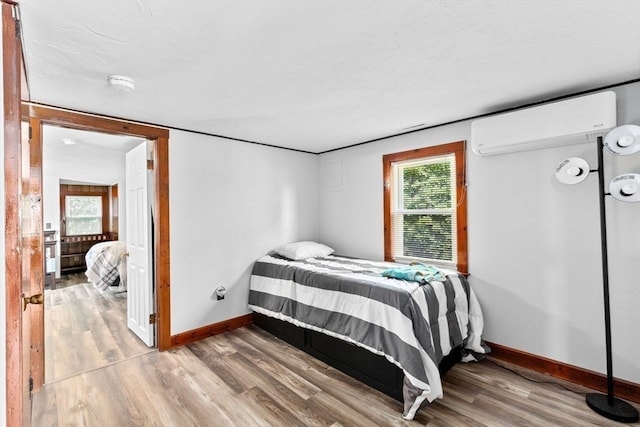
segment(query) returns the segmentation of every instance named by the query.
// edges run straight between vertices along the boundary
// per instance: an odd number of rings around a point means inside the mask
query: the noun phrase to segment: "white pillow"
[[[335,250],[323,244],[312,241],[300,241],[287,244],[276,249],[275,252],[282,256],[292,260],[300,260],[315,257],[324,257],[333,253]]]

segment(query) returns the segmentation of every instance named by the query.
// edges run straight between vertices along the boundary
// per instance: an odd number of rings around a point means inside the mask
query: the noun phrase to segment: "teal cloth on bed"
[[[407,265],[385,270],[381,274],[386,277],[410,281],[424,282],[437,281],[445,281],[445,275],[439,270],[435,266],[423,264],[414,264],[412,265]]]

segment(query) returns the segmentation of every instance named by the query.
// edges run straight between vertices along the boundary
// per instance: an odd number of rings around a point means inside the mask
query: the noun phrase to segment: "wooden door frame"
[[[117,135],[126,135],[144,138],[150,141],[153,159],[154,198],[153,202],[154,238],[154,270],[156,299],[157,343],[160,352],[171,348],[170,310],[169,208],[168,142],[170,130],[108,117],[76,112],[54,107],[34,103],[22,102],[22,116],[29,119],[32,130],[32,147],[42,149],[42,130],[44,125],[49,125],[81,130],[107,133]],[[40,370],[33,372],[34,389],[39,389],[44,381],[43,363],[38,362],[44,360],[44,352],[35,353],[36,360],[32,360],[32,367]],[[44,315],[31,327],[44,330]],[[42,164],[31,166],[41,170]],[[35,342],[31,344],[37,347],[40,343]],[[41,337],[36,333],[33,337]]]
[[[23,276],[22,271],[23,260],[21,222],[21,202],[22,172],[20,101],[22,89],[22,68],[20,39],[18,35],[18,25],[14,16],[15,2],[2,0],[2,44],[4,145],[3,166],[5,198],[5,272],[6,362],[6,424],[10,427],[16,427],[30,422],[30,416],[25,421],[25,414],[30,415],[30,410],[23,399],[25,382],[23,375],[25,365],[22,352],[29,352],[23,346],[22,309],[21,305]]]

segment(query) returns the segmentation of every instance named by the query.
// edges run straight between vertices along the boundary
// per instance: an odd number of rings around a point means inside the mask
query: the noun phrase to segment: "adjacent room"
[[[98,368],[132,356],[148,352],[150,347],[138,339],[133,331],[128,331],[127,252],[126,244],[127,222],[127,194],[120,191],[127,188],[126,166],[128,153],[137,148],[146,151],[145,140],[53,126],[43,126],[43,218],[46,249],[45,258],[44,350],[45,384]]]
[[[7,385],[0,411],[7,426],[182,425],[465,425],[638,425],[640,397],[640,4],[637,0],[393,1],[229,0],[178,2],[166,0],[1,0],[3,10],[4,158],[2,272],[0,377]]]

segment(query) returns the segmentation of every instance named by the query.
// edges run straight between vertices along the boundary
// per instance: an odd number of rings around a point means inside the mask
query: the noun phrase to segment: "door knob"
[[[43,304],[44,301],[43,294],[41,293],[30,296],[23,296],[23,311],[26,311],[27,305],[30,304]]]

